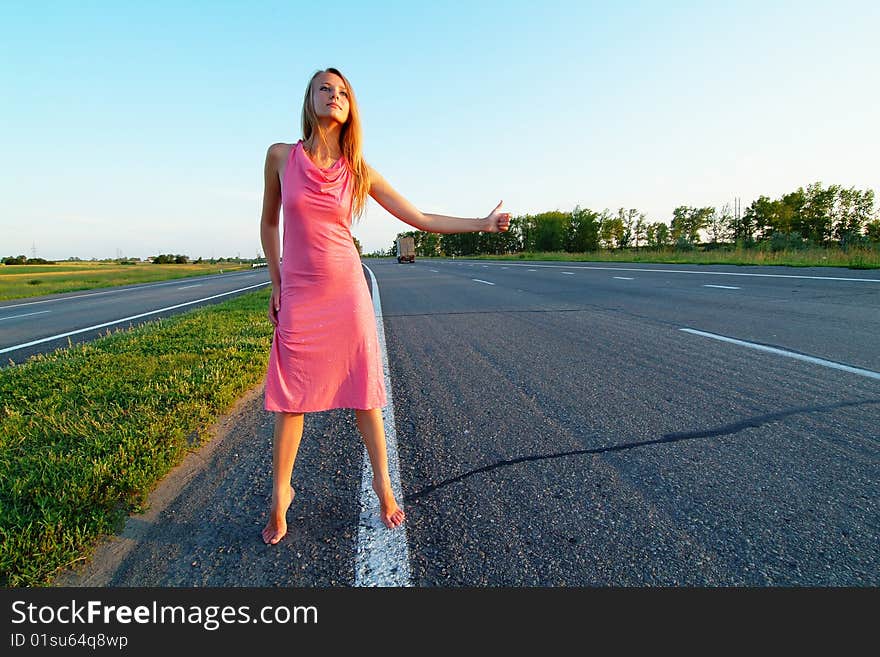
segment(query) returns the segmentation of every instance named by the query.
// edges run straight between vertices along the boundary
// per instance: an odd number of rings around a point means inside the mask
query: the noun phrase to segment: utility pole
[[[32,259],[36,259],[36,251],[35,242],[33,242],[32,245]]]

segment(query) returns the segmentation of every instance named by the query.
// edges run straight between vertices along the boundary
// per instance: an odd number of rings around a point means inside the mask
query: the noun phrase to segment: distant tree
[[[510,244],[521,245],[521,249],[528,252],[545,251],[560,251],[564,250],[570,215],[557,210],[533,215],[528,214],[518,218],[516,225],[516,234],[508,239]]]
[[[611,249],[620,246],[620,242],[623,237],[624,229],[625,228],[619,212],[617,217],[612,216],[606,209],[600,217],[600,224],[599,233],[602,246],[606,248]]]
[[[707,219],[707,230],[712,244],[716,244],[729,241],[733,236],[733,230],[732,226],[733,216],[731,208],[729,204],[725,204],[718,212],[713,208],[711,213]]]
[[[588,209],[583,209],[577,205],[571,214],[567,223],[564,242],[566,252],[585,252],[599,250],[599,234],[598,213]]]
[[[423,231],[419,231],[418,245],[416,248],[416,254],[427,257],[433,257],[441,255],[440,234]]]
[[[652,247],[656,248],[655,239],[656,241],[656,227],[659,222],[653,222],[646,225],[645,229],[646,233],[646,242],[648,247]]]
[[[669,226],[662,222],[653,222],[646,227],[647,243],[653,248],[660,249],[669,244],[670,238]]]
[[[801,189],[797,190],[804,197],[800,215],[800,220],[795,228],[800,230],[801,235],[817,245],[825,244],[831,240],[833,223],[832,216],[839,187],[835,185],[825,189],[820,181],[807,186],[806,190]]]
[[[519,230],[519,226],[516,218],[512,217],[510,225],[507,231],[501,232],[479,232],[478,250],[482,253],[499,255],[513,253],[520,250]]]
[[[711,207],[697,208],[686,206],[680,206],[674,209],[671,228],[672,238],[676,245],[683,244],[694,245],[700,242],[700,231],[707,227],[710,216],[714,213],[715,209]]]
[[[450,234],[440,234],[440,247],[442,252],[449,256],[461,256],[474,255],[478,253],[478,237],[477,233],[454,233]]]
[[[763,235],[788,234],[798,231],[799,219],[802,215],[804,198],[801,189],[769,202],[766,208],[768,225]]]
[[[613,234],[614,230],[613,224],[614,218],[606,215],[604,213],[600,215],[599,234],[601,248],[610,249],[615,246],[615,242]]]
[[[597,235],[597,240],[599,248],[603,248],[605,246],[603,237],[605,233],[604,225],[612,216],[609,210],[606,208],[596,217]]]
[[[853,212],[854,216],[852,222],[853,227],[859,226],[859,231],[870,222],[875,214],[874,206],[875,200],[875,194],[873,189],[867,189],[855,194],[853,203],[854,205]]]
[[[832,237],[843,246],[847,244],[858,243],[864,238],[864,232],[873,215],[874,197],[874,191],[870,189],[863,192],[853,187],[848,189],[839,187],[837,193],[837,202],[834,209],[832,220]]]
[[[569,218],[566,214],[559,211],[552,211],[539,214],[535,216],[536,229],[535,240],[535,251],[556,252],[563,251],[565,236],[565,224],[568,222]]]
[[[619,248],[627,248],[631,243],[633,239],[634,227],[638,211],[634,209],[625,210],[621,207],[618,211],[618,217],[619,223],[615,225],[617,243]]]
[[[677,242],[681,239],[685,239],[684,237],[688,229],[688,217],[691,209],[687,206],[678,206],[673,211],[673,217],[671,223],[671,237],[674,242]]]
[[[637,251],[641,243],[645,242],[647,238],[647,225],[645,220],[646,218],[645,214],[640,213],[634,224],[633,233],[634,247],[635,245]]]
[[[522,217],[511,217],[511,221],[507,231],[496,233],[483,233],[484,237],[487,238],[491,253],[502,254],[509,254],[523,251],[522,228]]]
[[[517,227],[520,237],[523,251],[529,252],[534,251],[534,241],[535,237],[534,224],[534,217],[528,214],[517,217]]]
[[[773,217],[774,213],[773,204],[769,197],[762,195],[748,206],[744,212],[743,217],[744,235],[745,241],[750,242],[753,240],[762,240],[769,239],[773,232]]]

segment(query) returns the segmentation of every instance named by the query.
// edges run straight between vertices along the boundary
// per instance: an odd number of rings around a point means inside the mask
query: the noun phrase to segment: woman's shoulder
[[[293,149],[299,142],[291,143],[276,142],[270,145],[267,150],[266,160],[269,167],[280,175],[283,171],[288,161]]]
[[[272,158],[278,158],[282,157],[286,158],[299,141],[293,143],[287,143],[279,142],[271,144],[268,149],[267,155]]]

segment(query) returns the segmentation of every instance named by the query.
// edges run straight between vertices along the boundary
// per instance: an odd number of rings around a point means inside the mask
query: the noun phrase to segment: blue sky
[[[316,70],[334,65],[350,77],[363,113],[366,158],[395,188],[424,211],[467,216],[486,215],[500,199],[514,215],[550,210],[638,208],[651,221],[668,221],[676,205],[719,206],[740,197],[744,206],[761,194],[775,197],[815,181],[880,191],[880,138],[877,125],[880,3],[867,1],[805,2],[600,2],[471,2],[425,4],[406,2],[3,2],[0,6],[0,143],[0,256],[24,254],[53,259],[184,253],[193,257],[257,255],[265,154],[270,143],[297,141],[302,97],[308,79]],[[366,215],[352,229],[366,252],[388,248],[397,232],[411,229],[370,201]]]

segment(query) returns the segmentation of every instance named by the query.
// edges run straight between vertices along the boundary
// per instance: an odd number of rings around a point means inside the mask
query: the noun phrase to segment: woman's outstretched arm
[[[501,211],[501,201],[487,217],[468,218],[422,213],[401,195],[374,169],[368,166],[370,174],[370,196],[386,210],[402,221],[422,231],[447,234],[471,232],[503,232],[509,229],[510,213]]]

